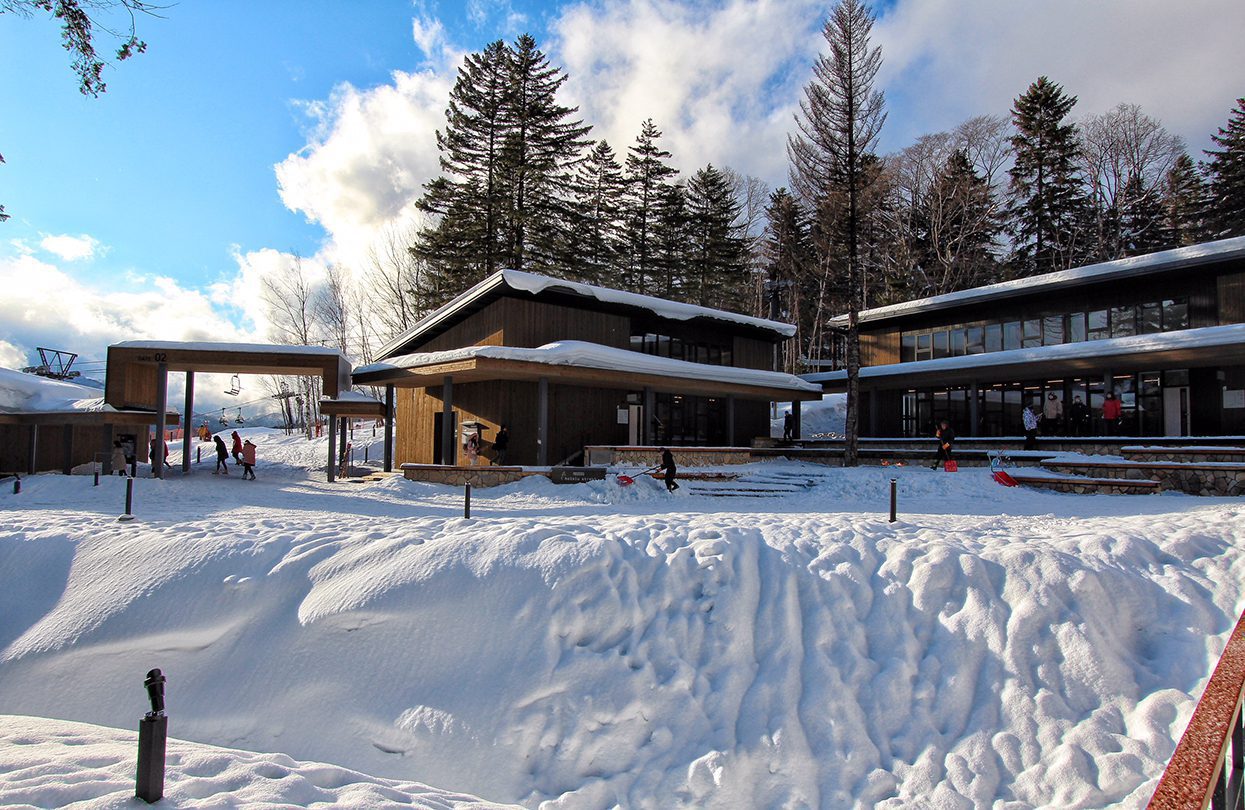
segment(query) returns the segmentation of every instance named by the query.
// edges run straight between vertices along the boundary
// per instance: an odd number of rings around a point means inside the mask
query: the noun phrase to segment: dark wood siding
[[[1218,322],[1222,324],[1245,323],[1245,272],[1221,275],[1218,279]]]
[[[427,342],[404,350],[408,352],[445,350],[474,345],[501,345],[532,348],[560,340],[581,340],[619,348],[629,347],[630,321],[624,316],[583,310],[539,301],[506,297],[495,301]]]
[[[734,366],[753,369],[772,370],[774,361],[774,344],[770,342],[741,336],[735,336],[733,342]]]

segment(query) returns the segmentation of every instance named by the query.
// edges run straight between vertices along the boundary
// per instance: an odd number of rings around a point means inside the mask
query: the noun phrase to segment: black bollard
[[[144,683],[152,709],[140,721],[136,785],[136,797],[150,804],[163,798],[167,737],[167,717],[164,710],[164,685],[166,679],[158,668],[149,671]]]
[[[134,478],[127,476],[126,483],[125,513],[117,519],[120,521],[129,521],[134,519],[132,512],[133,486]]]
[[[197,448],[196,457],[196,464],[201,463],[202,446]]]
[[[93,486],[99,487],[100,481],[100,464],[96,462],[94,473],[94,482]]]
[[[369,452],[370,446],[365,446],[364,451],[364,461],[367,465],[369,458]]]
[[[890,511],[889,522],[896,522],[897,518],[897,478],[890,478]]]
[[[470,519],[471,515],[471,485],[468,481],[465,485],[464,512],[464,518]]]
[[[18,495],[21,491],[21,481],[20,476],[15,476],[13,488],[13,493]]]

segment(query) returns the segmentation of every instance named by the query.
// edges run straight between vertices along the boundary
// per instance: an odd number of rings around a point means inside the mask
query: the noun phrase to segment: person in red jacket
[[[231,433],[231,455],[234,457],[236,465],[242,463],[243,442],[239,434],[236,430]]]
[[[1121,417],[1122,409],[1120,400],[1116,398],[1114,392],[1107,392],[1103,406],[1102,413],[1105,425],[1106,435],[1112,436],[1118,435],[1119,423]]]
[[[243,479],[255,480],[254,467],[256,463],[256,446],[248,439],[244,442],[241,453],[242,463],[244,468],[243,475]]]

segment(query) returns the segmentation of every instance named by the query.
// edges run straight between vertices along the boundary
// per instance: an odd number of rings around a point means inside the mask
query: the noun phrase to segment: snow
[[[121,342],[113,345],[119,348],[140,349],[156,351],[174,351],[179,350],[196,351],[245,352],[332,357],[348,359],[340,350],[327,347],[253,343],[190,341],[171,341],[136,340]]]
[[[1069,286],[1106,281],[1184,267],[1188,268],[1245,256],[1245,236],[1226,239],[1033,276],[866,310],[858,314],[860,322],[870,322],[1025,294],[1034,295]],[[846,314],[830,319],[833,325],[846,325]]]
[[[144,708],[142,675],[156,665],[168,675],[168,707],[176,740],[286,755],[178,751],[169,787],[178,802],[210,802],[197,792],[290,806],[371,801],[317,792],[356,789],[389,799],[422,783],[531,808],[997,807],[1143,808],[1235,621],[1245,583],[1245,500],[1180,495],[1080,496],[996,486],[984,467],[948,474],[917,467],[840,469],[785,462],[730,466],[741,478],[725,483],[687,481],[674,497],[649,476],[626,488],[611,480],[558,487],[540,478],[473,492],[473,519],[462,519],[462,489],[392,478],[329,486],[307,470],[323,463],[327,443],[248,429],[261,445],[257,482],[197,473],[136,481],[134,523],[117,523],[124,483],[49,475],[26,478],[21,495],[0,491],[0,702],[6,712],[132,729]],[[31,780],[55,790],[104,791],[129,774],[116,754],[73,751],[57,725],[35,720],[32,729],[0,732],[0,762],[50,763],[0,769],[0,791],[15,791]],[[72,731],[92,744],[124,744],[130,732]],[[899,522],[886,522],[889,479],[899,481]],[[214,764],[189,768],[192,754]]]
[[[448,350],[402,355],[357,368],[352,372],[357,375],[457,362],[470,359],[483,358],[589,368],[764,387],[820,392],[822,387],[786,373],[728,366],[703,364],[661,357],[588,342],[567,340],[550,343],[536,348],[480,345]]]
[[[0,413],[59,412],[64,411],[87,412],[114,410],[105,404],[98,389],[0,367]]]
[[[1245,345],[1245,323],[1240,323],[1167,332],[992,352],[970,355],[860,367],[860,378],[879,378],[971,368],[985,368],[1035,362],[1063,361],[1077,359],[1184,349],[1207,349],[1218,347]],[[802,379],[814,382],[841,382],[847,379],[846,370],[801,375]]]
[[[801,439],[811,441],[842,438],[845,434],[846,412],[846,393],[833,393],[823,395],[822,400],[803,402],[801,410]],[[776,403],[777,417],[771,420],[771,438],[779,438],[783,436],[785,414],[791,410],[791,402]]]
[[[262,808],[300,806],[379,808],[414,808],[418,810],[484,810],[504,807],[465,795],[444,792],[414,782],[377,779],[342,767],[315,762],[300,762],[280,754],[262,754],[172,739],[167,746],[165,795],[161,806],[185,808]],[[22,716],[0,715],[0,805],[75,808],[79,810],[130,806],[134,804],[137,733],[88,724]]]
[[[381,401],[369,395],[360,392],[350,391],[344,391],[339,393],[336,397],[325,396],[321,398],[321,402],[355,402],[373,404],[382,404]]]

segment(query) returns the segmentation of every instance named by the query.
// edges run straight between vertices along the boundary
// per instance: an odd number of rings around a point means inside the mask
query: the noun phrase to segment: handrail
[[[1245,805],[1241,781],[1245,773],[1245,727],[1242,714],[1242,699],[1245,692],[1245,612],[1235,627],[1181,739],[1148,805],[1149,810],[1201,810],[1209,806],[1217,810],[1237,810]],[[1225,784],[1224,766],[1230,750],[1231,756],[1230,774]]]

